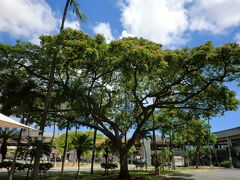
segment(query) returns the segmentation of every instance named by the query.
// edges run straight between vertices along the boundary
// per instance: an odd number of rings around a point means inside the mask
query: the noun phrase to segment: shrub
[[[112,169],[110,170],[115,169],[119,166],[117,164],[109,163],[101,163],[101,168],[108,169]]]
[[[0,162],[0,169],[4,168],[5,169],[9,169],[11,166],[12,162],[10,161],[3,161],[5,162]]]
[[[40,163],[39,168],[40,171],[44,173],[45,172],[52,168],[53,166],[53,164],[51,163]]]
[[[20,171],[24,171],[24,170],[29,168],[30,169],[34,168],[33,167],[33,164],[25,164],[16,162],[15,166],[15,170]],[[53,166],[53,164],[51,163],[40,163],[39,168],[39,169],[41,172],[45,172],[52,168]],[[11,167],[12,163],[11,161],[3,161],[5,162],[0,162],[0,170],[1,168],[8,169],[8,171]]]
[[[224,160],[226,161],[222,161],[220,164],[221,167],[229,168],[231,165],[230,161],[228,160]]]

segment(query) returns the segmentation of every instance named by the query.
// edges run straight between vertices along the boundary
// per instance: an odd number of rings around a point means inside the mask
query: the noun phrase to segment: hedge
[[[109,163],[101,163],[101,168],[108,169],[115,169],[119,166],[117,164]]]
[[[15,170],[20,171],[24,171],[26,169],[31,169],[33,168],[33,164],[25,164],[16,162],[15,166]],[[52,168],[53,166],[53,164],[51,163],[40,163],[39,167],[39,171],[45,172]],[[0,169],[5,168],[3,169],[8,169],[8,171],[11,167],[12,163],[11,161],[3,161],[5,162],[0,162]]]

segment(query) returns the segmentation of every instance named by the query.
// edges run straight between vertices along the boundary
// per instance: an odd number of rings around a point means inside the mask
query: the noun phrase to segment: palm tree
[[[67,14],[68,9],[71,8],[72,8],[74,15],[75,13],[80,20],[80,22],[83,22],[85,18],[84,14],[81,11],[77,2],[77,0],[67,0],[67,2],[66,2],[63,14],[62,21],[61,25],[60,30],[63,30],[64,28],[65,21]]]
[[[49,106],[50,104],[52,91],[54,83],[54,79],[55,71],[57,64],[57,56],[56,53],[53,57],[50,69],[49,79],[47,87],[47,93],[45,99],[44,108],[40,124],[40,128],[39,135],[41,137],[37,144],[37,149],[35,157],[34,166],[32,173],[32,177],[30,177],[34,180],[37,180],[38,178],[39,167],[40,159],[40,154],[42,147],[42,142],[43,134],[46,123],[47,117],[49,110]],[[61,32],[64,28],[65,21],[69,7],[72,7],[73,10],[79,18],[81,23],[83,20],[83,18],[84,16],[80,10],[79,6],[78,5],[77,0],[67,0],[65,6],[62,19],[62,23],[60,29]]]
[[[93,169],[95,156],[96,142],[97,129],[94,129],[93,140],[92,156],[91,161],[91,174],[93,174]]]
[[[92,149],[92,144],[91,140],[88,135],[84,134],[77,134],[73,140],[72,143],[77,153],[78,169],[76,176],[76,180],[77,179],[80,169],[80,161],[81,157],[83,154],[85,152],[91,149]]]
[[[19,132],[18,133],[17,129],[11,129],[9,130],[8,128],[2,129],[4,128],[0,128],[0,139],[2,139],[1,151],[2,157],[2,163],[5,160],[7,152],[7,141],[10,139],[17,138],[17,136]]]
[[[65,162],[67,149],[68,135],[69,127],[70,119],[68,119],[67,122],[66,130],[65,139],[64,150],[62,158],[62,162],[61,173],[60,172],[61,176],[61,179],[63,179],[64,164]]]

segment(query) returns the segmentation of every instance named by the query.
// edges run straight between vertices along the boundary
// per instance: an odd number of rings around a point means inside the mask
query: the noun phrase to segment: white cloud
[[[37,37],[43,34],[48,34],[57,30],[57,22],[49,5],[43,0],[1,0],[0,7],[0,32],[7,32],[12,36],[17,38],[21,38],[23,37],[29,39],[34,42],[36,41]]]
[[[108,23],[100,22],[102,23],[98,23],[93,29],[94,32],[100,34],[104,35],[106,39],[106,40],[108,43],[114,39],[112,34],[110,24]]]
[[[183,35],[186,30],[188,30],[189,25],[187,13],[187,9],[185,7],[186,3],[190,2],[190,0],[147,0],[149,1],[143,0],[126,0],[121,2],[121,8],[122,12],[121,17],[122,26],[123,26],[122,36],[134,36],[141,37],[169,46],[183,43],[184,41]]]
[[[236,27],[240,25],[240,0],[230,0],[232,1],[226,0],[195,0],[190,8],[189,13],[189,15],[191,19],[190,30],[204,31],[208,31],[216,34],[225,33],[226,30],[230,28]]]
[[[64,26],[64,28],[78,29],[79,31],[80,27],[80,23],[77,21],[70,21],[66,20]]]
[[[240,44],[240,33],[237,33],[235,36],[235,38],[236,42]]]

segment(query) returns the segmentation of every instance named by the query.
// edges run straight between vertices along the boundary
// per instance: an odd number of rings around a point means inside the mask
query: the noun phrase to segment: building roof
[[[218,137],[216,138],[224,138],[234,136],[239,136],[240,134],[240,127],[236,127],[234,128],[228,129],[220,131],[214,132],[212,133],[214,134]]]

